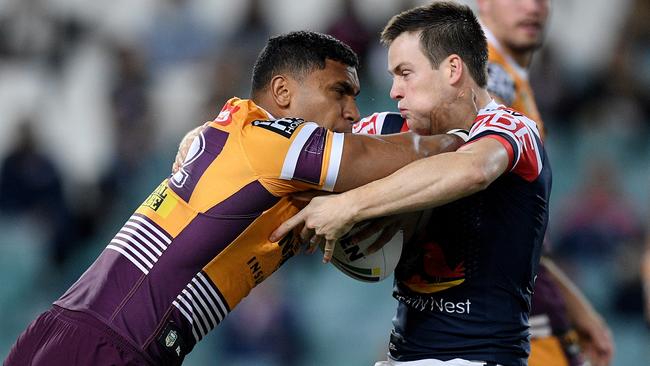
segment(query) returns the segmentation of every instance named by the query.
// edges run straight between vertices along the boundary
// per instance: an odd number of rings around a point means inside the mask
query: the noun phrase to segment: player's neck
[[[490,95],[486,88],[479,88],[477,87],[474,91],[474,99],[473,97],[476,113],[478,113],[478,110],[485,108],[493,99]]]
[[[501,44],[504,51],[509,56],[516,62],[519,67],[526,69],[528,69],[532,61],[533,50],[527,51],[516,50],[512,48],[508,47],[502,43]]]
[[[474,83],[472,85],[468,85],[459,95],[459,103],[455,103],[453,110],[450,114],[450,119],[456,122],[451,128],[461,128],[468,129],[470,128],[478,113],[478,111],[484,108],[492,101],[492,97],[488,93],[487,89],[480,87]]]
[[[283,111],[276,105],[278,104],[273,103],[272,99],[265,94],[258,94],[253,96],[252,94],[251,99],[255,104],[263,109],[270,114],[275,118],[280,118],[285,117]]]

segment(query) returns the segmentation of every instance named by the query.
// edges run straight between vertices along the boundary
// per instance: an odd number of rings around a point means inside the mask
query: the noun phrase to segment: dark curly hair
[[[253,68],[252,83],[252,94],[265,89],[274,75],[284,72],[299,80],[307,74],[317,68],[325,69],[327,59],[340,62],[348,66],[358,68],[359,62],[357,55],[348,45],[329,35],[310,31],[296,31],[270,38],[258,57]]]

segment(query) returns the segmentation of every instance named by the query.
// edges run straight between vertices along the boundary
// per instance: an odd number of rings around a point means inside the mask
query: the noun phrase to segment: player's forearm
[[[471,194],[485,188],[490,181],[475,164],[474,159],[471,153],[448,153],[416,161],[402,168],[389,176],[345,193],[346,202],[350,203],[350,208],[355,222],[370,218],[405,212],[411,212],[441,205]]]
[[[438,154],[457,150],[465,141],[459,134],[442,134],[427,136],[421,136],[411,132],[400,133],[387,135],[376,135],[376,137],[384,141],[402,146],[412,150],[420,158],[431,156]]]
[[[443,134],[439,135],[423,137],[420,137],[415,140],[416,145],[415,146],[416,150],[426,157],[448,152],[456,151],[461,146],[465,143],[465,140],[457,135],[451,134]]]
[[[412,162],[416,160],[444,152],[454,151],[464,143],[463,139],[455,135],[418,136],[410,133],[392,135],[392,138],[385,139],[381,136],[359,135],[353,135],[346,137],[346,143],[343,150],[343,157],[341,165],[341,171],[334,187],[334,192],[343,192],[363,185],[378,179],[385,177]]]
[[[568,314],[572,321],[574,321],[578,318],[588,314],[586,313],[597,314],[586,298],[573,282],[566,276],[562,270],[558,267],[548,258],[542,258],[541,264],[545,266],[550,277],[560,290],[566,303]]]

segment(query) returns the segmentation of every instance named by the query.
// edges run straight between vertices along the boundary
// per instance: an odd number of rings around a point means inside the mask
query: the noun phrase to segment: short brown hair
[[[475,15],[468,6],[452,2],[442,1],[410,9],[392,17],[381,33],[381,42],[388,47],[401,33],[421,31],[420,42],[423,51],[430,61],[433,67],[437,69],[442,61],[451,54],[457,54],[468,67],[470,75],[480,87],[485,87],[487,83],[487,62],[488,58],[487,41],[482,29]]]

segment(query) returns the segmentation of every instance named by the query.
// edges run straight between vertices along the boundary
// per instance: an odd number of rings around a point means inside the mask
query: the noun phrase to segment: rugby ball
[[[357,280],[365,282],[378,282],[390,276],[393,272],[400,258],[403,245],[403,230],[398,231],[384,247],[372,254],[366,255],[367,248],[374,243],[381,233],[381,231],[376,233],[357,244],[352,244],[349,239],[365,227],[365,224],[357,225],[346,235],[339,239],[335,247],[332,257],[331,263],[339,270],[346,275]]]

